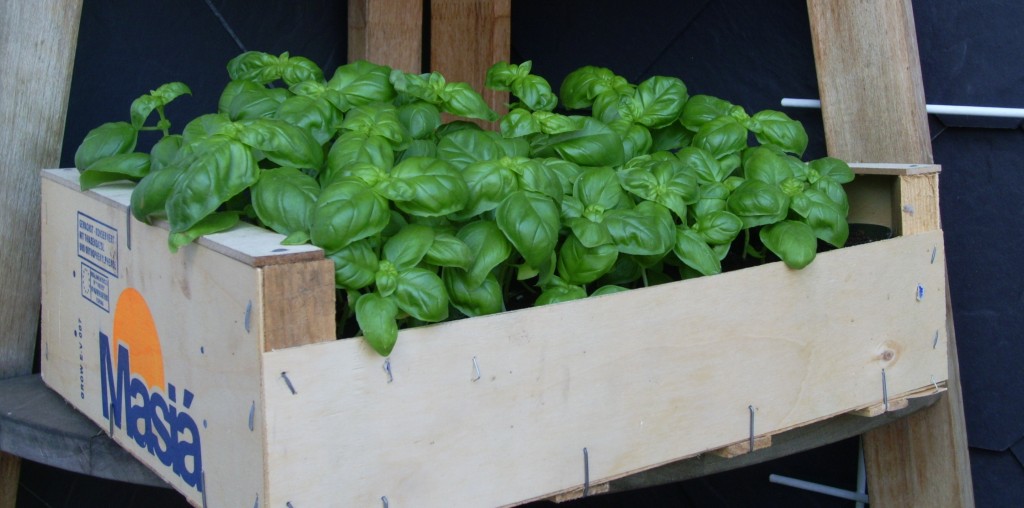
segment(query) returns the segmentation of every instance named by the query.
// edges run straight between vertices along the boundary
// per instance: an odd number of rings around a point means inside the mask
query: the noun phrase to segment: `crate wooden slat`
[[[125,234],[117,234],[117,276],[107,274],[107,311],[80,284],[91,262],[78,256],[79,213],[123,231],[127,228],[127,190],[116,186],[83,193],[76,190],[75,170],[54,170],[44,174],[44,380],[103,428],[109,428],[100,391],[99,332],[110,336],[121,290],[134,287],[148,304],[161,348],[158,360],[165,377],[151,392],[177,387],[177,406],[198,424],[206,499],[210,506],[284,505],[377,504],[383,495],[398,506],[511,505],[573,492],[583,487],[583,448],[588,448],[591,486],[749,440],[749,407],[755,407],[755,436],[763,437],[883,403],[882,368],[890,401],[936,391],[946,378],[944,262],[941,231],[932,231],[821,254],[808,268],[795,272],[778,263],[603,297],[406,330],[389,360],[391,383],[382,360],[358,339],[333,340],[333,314],[301,311],[319,299],[291,307],[270,286],[333,295],[333,280],[322,259],[295,258],[292,262],[253,265],[251,257],[232,255],[232,232],[206,238],[174,255],[166,251],[166,230],[131,221],[131,250]],[[198,505],[205,494],[164,466],[117,425],[112,436]],[[266,241],[278,243],[282,236],[263,231]],[[185,389],[194,397],[183,410]],[[475,382],[474,357],[481,375]]]

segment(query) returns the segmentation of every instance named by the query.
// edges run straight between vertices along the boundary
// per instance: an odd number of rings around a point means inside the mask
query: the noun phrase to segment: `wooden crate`
[[[945,264],[942,233],[937,229],[825,253],[804,270],[793,271],[778,263],[601,297],[402,331],[395,352],[385,361],[358,339],[335,340],[333,266],[316,247],[280,246],[281,236],[249,225],[208,237],[171,255],[165,227],[139,224],[128,214],[129,186],[111,186],[80,193],[76,170],[46,170],[43,179],[43,380],[198,506],[380,506],[384,498],[392,506],[500,506],[599,489],[601,483],[712,450],[726,456],[769,444],[771,435],[852,411],[870,415],[901,407],[907,398],[942,391],[947,377]],[[932,194],[905,191],[936,179],[908,167],[883,167],[850,191],[854,207],[884,208],[884,213],[856,209],[852,215],[878,215],[900,224],[938,208]]]

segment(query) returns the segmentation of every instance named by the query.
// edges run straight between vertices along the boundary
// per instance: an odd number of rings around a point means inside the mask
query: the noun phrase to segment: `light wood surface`
[[[430,36],[430,70],[441,72],[449,82],[466,82],[483,95],[485,101],[499,114],[507,112],[508,92],[497,92],[483,88],[486,72],[492,65],[500,61],[509,61],[511,49],[510,36],[511,0],[430,0],[431,29]],[[477,122],[486,126],[497,127],[484,122]]]
[[[348,4],[348,61],[364,60],[412,73],[423,72],[421,63],[423,51],[423,0],[350,0]]]
[[[608,296],[402,331],[389,363],[393,380],[389,384],[382,360],[360,341],[347,340],[282,349],[264,354],[263,380],[267,407],[268,503],[320,506],[344,493],[349,504],[372,505],[386,495],[395,506],[512,505],[581,488],[583,483],[582,448],[588,448],[591,486],[749,439],[749,405],[756,408],[756,433],[766,436],[882,402],[881,369],[887,371],[887,392],[893,400],[934,390],[931,379],[946,379],[944,272],[939,230],[825,253],[799,273],[776,264]],[[473,358],[477,360],[482,377],[472,382]],[[917,300],[916,286],[928,287],[927,297]],[[281,377],[286,371],[295,393]]]
[[[0,327],[5,333],[0,339],[0,379],[31,372],[39,322],[40,295],[39,260],[39,169],[58,165],[60,155],[81,10],[81,0],[43,0],[38,2],[0,1],[0,87],[4,96],[0,104],[0,181],[0,276],[1,300],[0,311]],[[16,457],[0,452],[0,508],[13,508],[16,501],[20,463]]]
[[[811,28],[829,154],[849,161],[931,164],[933,160],[911,2],[907,0],[872,0],[857,2],[835,2],[824,0],[808,0]],[[951,310],[947,302],[946,332],[949,340],[948,395],[933,407],[865,435],[864,446],[872,506],[928,506],[973,507],[974,501]],[[900,176],[893,187],[894,227],[905,235],[939,228],[938,174]]]

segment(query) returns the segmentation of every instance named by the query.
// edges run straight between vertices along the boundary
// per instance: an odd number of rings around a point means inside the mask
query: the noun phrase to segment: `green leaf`
[[[692,228],[694,232],[698,234],[701,239],[712,245],[725,245],[729,244],[738,236],[744,225],[742,220],[734,214],[724,210],[714,210],[698,217]]]
[[[321,146],[333,138],[338,130],[340,119],[340,115],[336,109],[325,101],[302,96],[293,96],[282,102],[275,113],[274,118],[300,128],[307,132]]]
[[[208,114],[197,117],[191,121],[183,128],[182,135],[182,140],[184,145],[188,145],[215,136],[220,136],[232,138],[236,137],[238,128],[227,115],[219,114]]]
[[[287,85],[295,85],[301,82],[311,81],[316,82],[322,82],[324,79],[323,73],[319,66],[307,58],[299,56],[288,56],[286,53],[279,58],[279,62],[281,78]]]
[[[457,232],[457,238],[465,243],[475,255],[467,274],[468,278],[467,282],[471,288],[479,286],[493,269],[508,259],[512,251],[512,246],[496,223],[488,220],[479,220],[465,225]]]
[[[362,289],[374,283],[375,275],[379,265],[379,260],[372,246],[371,240],[369,238],[353,242],[338,250],[327,253],[326,257],[332,260],[335,266],[335,283],[337,287],[352,290]]]
[[[459,215],[467,217],[473,217],[496,208],[507,195],[519,189],[519,179],[515,172],[510,169],[499,160],[488,160],[472,163],[463,170],[462,175],[467,185],[468,195],[466,206]]]
[[[430,248],[434,240],[434,230],[427,226],[416,224],[408,224],[403,227],[393,236],[386,241],[383,247],[383,258],[391,262],[399,271],[410,269],[418,265]]]
[[[439,276],[432,271],[420,268],[413,268],[399,272],[397,285],[394,295],[398,307],[416,319],[426,322],[438,322],[447,319],[449,298],[443,282]]]
[[[469,197],[469,190],[461,173],[452,165],[440,159],[424,157],[411,157],[403,160],[392,169],[390,174],[392,179],[408,185],[411,190],[411,198],[407,200],[395,201],[395,205],[404,212],[417,216],[430,217],[442,216],[456,212],[465,207]]]
[[[695,132],[699,130],[703,125],[717,118],[729,116],[733,109],[737,107],[727,101],[708,95],[694,95],[684,104],[680,119],[681,123],[688,129]]]
[[[487,104],[479,93],[471,88],[468,83],[454,82],[445,85],[440,106],[441,110],[448,113],[469,118],[491,121],[498,121],[498,116]]]
[[[352,178],[343,178],[334,181],[322,190],[314,208],[310,234],[312,243],[329,251],[335,251],[355,241],[375,235],[385,228],[391,219],[387,202],[371,190],[366,184]]]
[[[755,132],[756,139],[763,144],[771,144],[777,146],[785,151],[799,156],[803,154],[807,147],[808,141],[808,136],[801,123],[792,119],[782,112],[769,110],[763,110],[751,116],[751,130]]]
[[[688,98],[687,88],[679,78],[660,76],[654,76],[640,83],[635,90],[633,96],[620,103],[619,108],[620,115],[630,121],[652,128],[660,128],[668,126],[678,119]]]
[[[347,131],[352,131],[370,135],[376,135],[387,139],[395,150],[403,150],[410,142],[411,138],[399,118],[397,109],[393,105],[385,103],[372,103],[351,108],[341,124],[341,128]]]
[[[558,98],[553,92],[549,83],[543,77],[535,75],[527,75],[516,80],[512,83],[511,90],[512,94],[519,99],[530,109],[534,111],[551,111],[557,106]]]
[[[650,130],[652,141],[650,150],[653,152],[662,151],[669,151],[674,152],[690,145],[693,137],[693,132],[688,130],[679,122],[674,122],[665,127]]]
[[[262,152],[267,159],[279,165],[300,168],[307,168],[319,171],[323,164],[323,150],[319,143],[305,130],[280,120],[263,118],[239,122],[238,139],[243,143]]]
[[[747,129],[735,119],[729,116],[723,116],[704,123],[697,131],[692,141],[692,146],[705,149],[717,159],[739,152],[747,147]]]
[[[125,180],[137,181],[150,172],[150,154],[134,152],[133,153],[119,154],[102,158],[94,162],[80,174],[80,187],[84,191],[109,182]]]
[[[805,219],[806,223],[813,229],[815,236],[837,247],[842,247],[848,238],[849,228],[846,217],[846,210],[842,208],[825,193],[815,188],[809,188],[802,193],[792,197],[791,209]]]
[[[744,176],[748,179],[759,180],[769,184],[778,185],[787,180],[794,177],[791,167],[784,157],[767,148],[761,147],[748,148],[744,153],[742,165],[744,170]]]
[[[187,230],[179,232],[172,232],[168,238],[168,244],[169,250],[173,253],[177,252],[180,248],[191,243],[202,236],[221,232],[225,231],[235,226],[239,221],[239,212],[216,212],[205,217]]]
[[[540,121],[529,111],[523,108],[514,108],[501,118],[499,125],[500,131],[504,137],[509,138],[526,136],[542,132],[542,127]]]
[[[181,135],[170,135],[162,138],[154,144],[150,151],[150,171],[158,171],[170,165],[175,159],[183,144],[183,139]]]
[[[384,171],[390,170],[395,161],[395,155],[390,143],[382,136],[349,131],[341,134],[336,140],[328,153],[326,167],[320,175],[320,182],[325,185],[340,177],[347,176],[346,169],[354,163],[368,163]]]
[[[595,119],[588,117],[569,117],[578,123],[579,129],[551,136],[544,140],[541,146],[535,148],[535,157],[548,157],[557,155],[566,160],[584,166],[618,166],[623,164],[624,160],[623,144],[621,137],[605,124]]]
[[[681,227],[677,227],[675,233],[675,242],[672,250],[684,264],[704,275],[713,275],[722,272],[719,257],[702,237],[695,231]]]
[[[693,207],[693,214],[698,217],[717,211],[727,209],[727,200],[731,192],[727,186],[721,183],[704,184],[700,188],[700,197],[697,202]]]
[[[600,245],[596,247],[589,248],[583,245],[574,235],[569,235],[560,247],[557,263],[557,274],[568,283],[580,285],[587,284],[596,280],[611,270],[617,260],[619,252],[617,248],[610,244]]]
[[[138,131],[131,124],[124,122],[112,122],[103,124],[88,133],[77,150],[74,158],[76,167],[81,171],[85,170],[95,162],[105,157],[132,152],[136,146]]]
[[[615,75],[610,69],[592,66],[584,66],[572,72],[564,79],[559,92],[559,96],[564,107],[568,109],[585,109],[591,107],[595,98],[599,95],[607,93],[616,96],[630,94],[633,88],[623,77]]]
[[[441,275],[451,304],[462,313],[470,317],[492,314],[504,311],[503,291],[496,277],[492,274],[488,274],[480,284],[471,284],[471,278],[466,272],[456,269],[445,269]]]
[[[536,159],[549,168],[558,179],[562,188],[562,196],[572,195],[575,182],[584,170],[577,164],[557,158],[544,158],[542,159]]]
[[[315,179],[294,168],[279,168],[262,171],[258,181],[251,187],[251,198],[253,207],[259,220],[270,229],[287,236],[297,232],[308,232],[312,221],[312,212],[320,192],[320,187]]]
[[[644,201],[631,210],[611,210],[605,215],[604,223],[620,253],[647,256],[655,256],[664,254],[671,250],[674,239],[674,229],[675,225],[669,210],[663,206],[651,201]]]
[[[527,264],[535,268],[549,259],[556,246],[560,226],[559,207],[550,197],[529,191],[516,191],[509,195],[496,209],[496,223],[515,248],[523,257]]]
[[[641,155],[649,154],[652,141],[650,131],[642,125],[633,124],[621,119],[608,125],[619,134],[623,143],[623,152],[624,160],[628,160]]]
[[[154,217],[164,216],[167,199],[172,193],[177,184],[178,180],[186,174],[181,166],[173,165],[158,171],[152,171],[140,180],[131,193],[130,208],[133,216],[138,220],[149,224]]]
[[[430,103],[417,101],[405,104],[398,108],[398,116],[399,120],[413,139],[425,139],[431,136],[442,123],[440,112],[436,106]]]
[[[462,170],[471,164],[480,161],[496,159],[500,157],[501,149],[494,139],[484,131],[477,129],[463,129],[445,135],[439,139],[437,149],[437,157],[449,163]]]
[[[449,267],[456,267],[465,270],[469,270],[472,265],[474,255],[467,244],[453,234],[440,232],[434,235],[433,241],[426,253],[424,259],[429,263],[436,266]]]
[[[279,57],[256,51],[247,51],[231,59],[227,65],[227,71],[232,80],[248,80],[263,85],[276,80],[282,76],[278,67]]]
[[[383,297],[376,293],[368,293],[358,297],[355,303],[355,313],[357,322],[363,334],[364,339],[380,356],[389,356],[397,341],[398,329],[396,318],[398,314],[398,307],[393,299]]]
[[[132,102],[130,109],[130,117],[132,126],[137,130],[142,128],[152,111],[160,109],[179,96],[186,94],[191,94],[190,89],[182,83],[178,82],[173,82],[162,85],[149,93],[139,97]]]
[[[810,226],[802,222],[788,220],[765,226],[760,230],[759,237],[765,246],[783,260],[788,267],[795,269],[800,269],[812,262],[816,254],[817,242],[814,232]]]
[[[850,183],[854,178],[854,174],[848,164],[842,160],[830,157],[825,157],[808,163],[813,171],[815,176],[808,179],[813,184],[820,178],[828,178],[840,184]]]
[[[395,98],[396,92],[390,80],[391,71],[389,67],[379,65],[362,60],[358,60],[338,67],[331,79],[327,84],[328,88],[337,92],[337,96],[342,99],[340,104],[335,104],[341,111],[346,111],[352,106],[360,106],[373,103],[388,102]]]
[[[191,162],[177,181],[173,190],[166,203],[166,210],[172,233],[186,231],[215,210],[226,201],[253,185],[259,177],[259,169],[251,150],[240,142],[222,137],[216,136],[195,144],[196,158]]]
[[[678,151],[676,155],[682,164],[687,170],[696,174],[698,181],[701,185],[705,185],[718,182],[722,182],[729,176],[729,172],[725,170],[718,162],[712,153],[702,148],[694,147],[685,147]]]
[[[545,289],[537,299],[534,305],[540,306],[564,302],[586,298],[587,296],[585,289],[579,286],[571,285],[560,285]]]
[[[229,118],[236,121],[240,120],[272,117],[284,101],[293,95],[287,90],[279,88],[271,89],[265,88],[252,82],[243,82],[239,85],[229,85],[229,89],[225,89],[225,94],[232,93],[231,97],[222,95],[221,104],[228,101],[224,110]]]
[[[785,195],[779,187],[757,180],[746,180],[729,195],[727,209],[742,219],[746,228],[782,221],[786,217],[789,206],[789,197]]]

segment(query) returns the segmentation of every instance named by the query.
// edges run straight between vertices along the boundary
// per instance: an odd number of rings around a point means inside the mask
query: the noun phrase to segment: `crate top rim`
[[[848,164],[855,174],[860,175],[910,176],[915,175],[941,173],[941,165],[937,164],[895,163],[850,162]]]
[[[281,245],[285,236],[254,225],[243,222],[228,231],[204,236],[197,240],[198,244],[256,268],[276,265],[321,260],[325,258],[324,251],[320,248],[309,244],[299,245]],[[122,226],[128,228],[127,238],[130,238],[130,229],[133,223],[137,225],[142,224],[129,214],[130,200],[133,184],[125,182],[106,185],[84,192],[92,195],[106,203],[122,209],[126,215]],[[43,179],[80,192],[79,173],[76,168],[43,169]],[[169,231],[169,225],[165,220],[156,221],[151,225]]]

